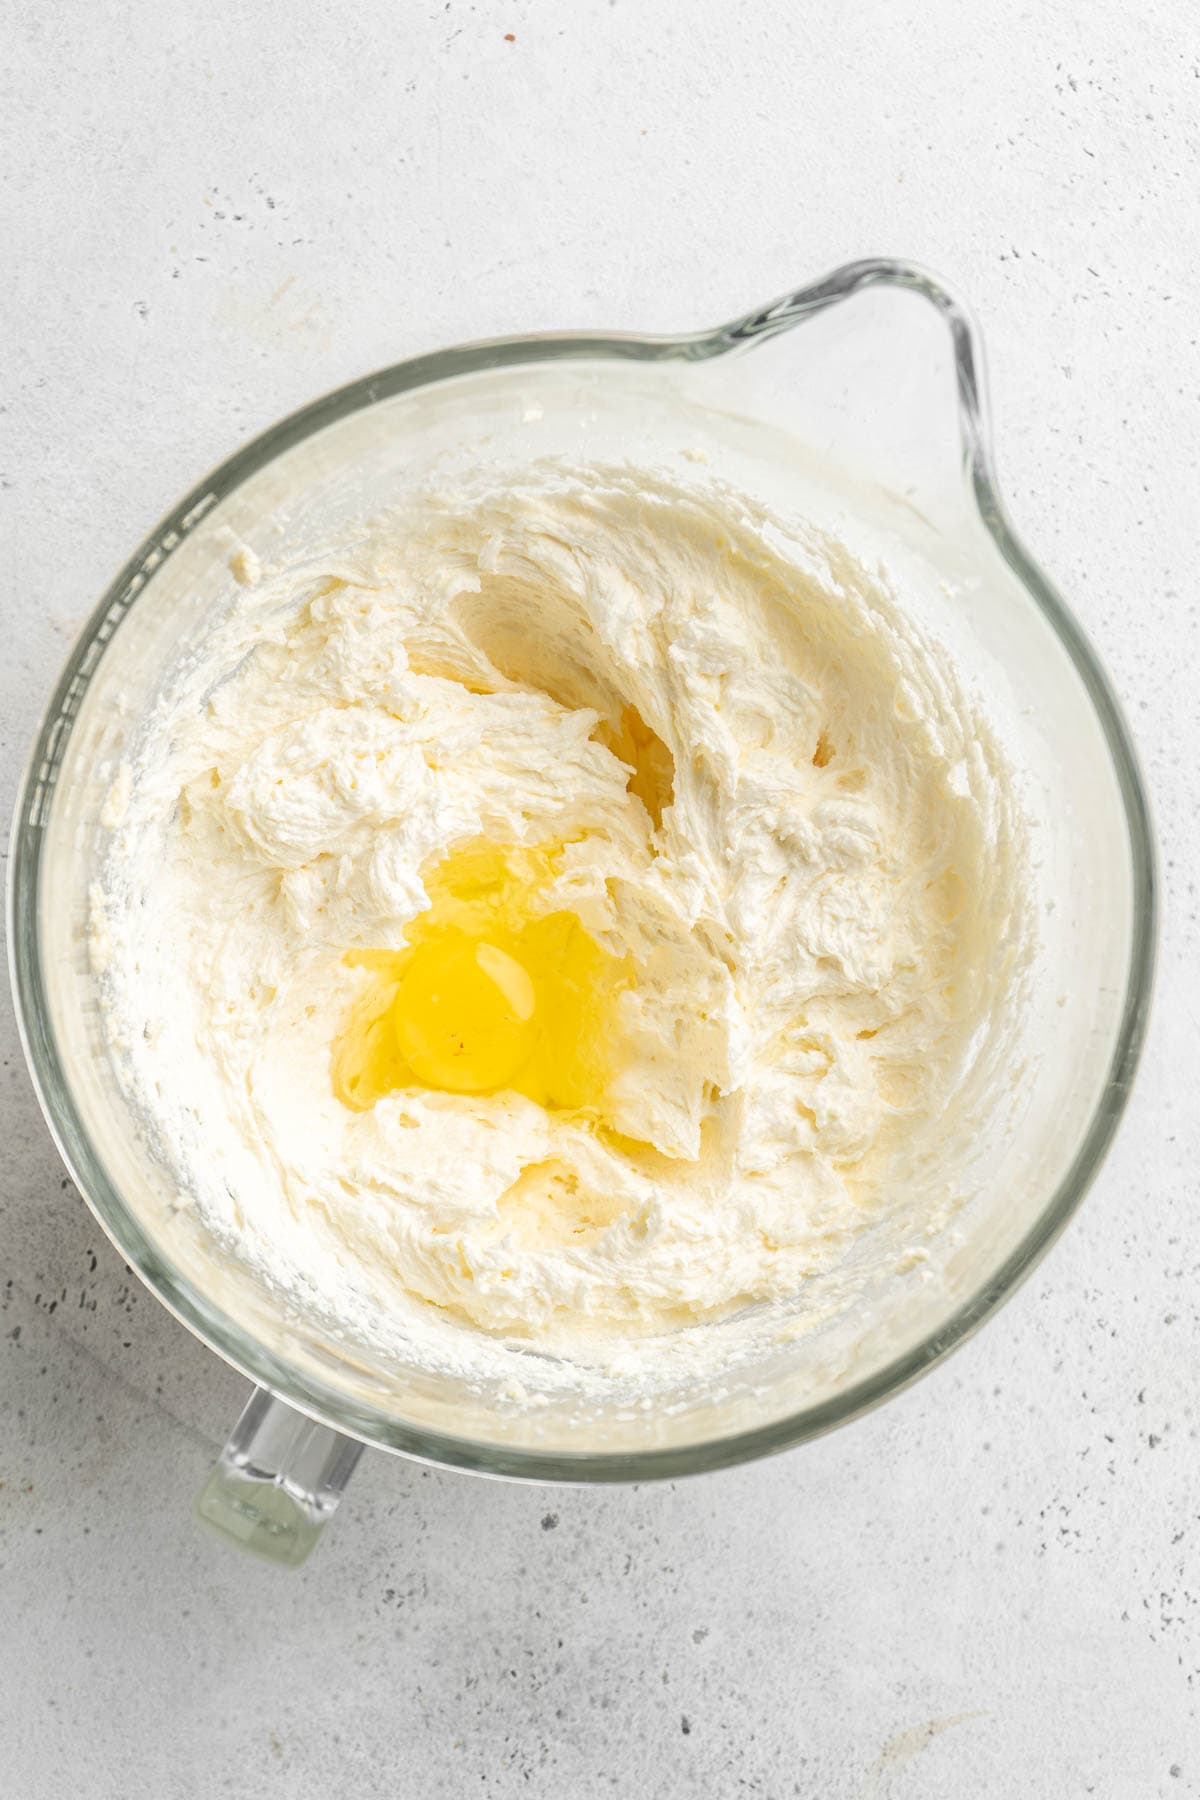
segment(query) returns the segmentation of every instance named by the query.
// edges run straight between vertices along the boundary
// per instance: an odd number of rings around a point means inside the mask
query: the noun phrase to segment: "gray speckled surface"
[[[245,436],[314,393],[403,354],[457,339],[538,326],[680,327],[720,318],[856,253],[893,250],[928,262],[971,297],[988,334],[1001,470],[1016,518],[1105,654],[1141,739],[1163,839],[1167,902],[1157,1011],[1143,1075],[1118,1144],[1080,1219],[1040,1272],[981,1336],[919,1388],[848,1431],[764,1466],[642,1491],[553,1491],[484,1483],[369,1456],[327,1541],[296,1577],[249,1564],[201,1536],[188,1509],[245,1388],[133,1282],[59,1172],[4,1011],[0,1209],[0,1788],[15,1799],[353,1795],[802,1796],[804,1800],[958,1800],[963,1794],[1177,1800],[1200,1793],[1200,1497],[1196,1051],[1200,444],[1198,60],[1191,4],[1031,9],[1015,1],[855,6],[488,3],[116,5],[54,10],[13,0],[3,90],[6,246],[0,445],[3,787],[8,800],[38,709],[77,624],[117,565],[182,489]]]

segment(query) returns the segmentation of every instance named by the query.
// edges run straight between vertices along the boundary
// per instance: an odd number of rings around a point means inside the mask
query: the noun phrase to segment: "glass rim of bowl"
[[[112,581],[76,640],[40,722],[14,807],[8,887],[9,963],[19,1035],[41,1109],[67,1171],[112,1243],[166,1308],[226,1362],[300,1411],[367,1444],[436,1464],[512,1478],[577,1482],[641,1481],[717,1469],[795,1446],[853,1419],[901,1391],[967,1339],[1028,1276],[1074,1214],[1103,1161],[1127,1102],[1148,1022],[1157,939],[1158,871],[1148,798],[1132,739],[1108,677],[1080,626],[1014,530],[997,487],[988,424],[981,339],[967,309],[944,283],[910,262],[872,257],[849,263],[713,330],[666,336],[557,332],[484,340],[418,355],[346,384],[286,416],[229,457],[170,511]],[[110,1182],[72,1098],[68,1075],[56,1046],[41,964],[39,921],[41,855],[56,777],[92,668],[148,579],[212,507],[301,441],[366,407],[452,378],[516,365],[608,360],[639,363],[700,362],[774,336],[873,286],[919,293],[939,312],[952,338],[961,465],[975,509],[999,553],[1052,629],[1085,688],[1110,754],[1128,831],[1132,883],[1129,960],[1108,1074],[1070,1165],[1025,1235],[973,1294],[918,1343],[832,1397],[748,1429],[679,1446],[627,1452],[540,1450],[440,1433],[352,1403],[332,1385],[287,1363],[246,1331],[163,1256]]]

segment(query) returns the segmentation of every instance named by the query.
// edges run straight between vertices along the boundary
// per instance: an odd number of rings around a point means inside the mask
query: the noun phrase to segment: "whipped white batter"
[[[792,1294],[840,1260],[878,1219],[908,1209],[917,1238],[964,1197],[962,1163],[1011,1044],[1014,986],[1026,939],[1021,822],[1004,761],[942,651],[923,639],[885,579],[818,534],[781,526],[740,496],[626,471],[537,469],[500,488],[426,496],[328,557],[250,584],[160,702],[110,799],[111,850],[95,896],[95,949],[115,1052],[180,1191],[221,1240],[361,1341],[476,1345],[515,1339],[578,1357]],[[334,1097],[330,1047],[366,977],[345,952],[402,946],[437,860],[475,840],[515,846],[566,845],[546,910],[568,909],[637,975],[616,1009],[607,1128],[510,1093],[456,1094],[411,1087],[356,1113]],[[630,707],[645,725],[653,779],[636,776],[618,753]]]

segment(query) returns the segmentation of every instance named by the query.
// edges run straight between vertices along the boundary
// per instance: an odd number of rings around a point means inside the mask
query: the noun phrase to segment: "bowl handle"
[[[260,1387],[254,1390],[195,1505],[198,1517],[225,1539],[272,1562],[293,1568],[303,1563],[336,1507],[365,1446],[310,1419]]]

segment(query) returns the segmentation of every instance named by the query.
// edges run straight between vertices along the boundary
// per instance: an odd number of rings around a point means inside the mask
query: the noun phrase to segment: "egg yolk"
[[[386,1093],[413,1086],[463,1094],[516,1091],[552,1109],[589,1109],[600,1115],[610,1070],[613,1006],[632,978],[629,962],[604,950],[569,910],[545,912],[544,892],[562,865],[562,845],[529,850],[477,846],[447,858],[425,877],[431,907],[409,924],[403,950],[349,952],[346,961],[369,971],[370,979],[352,1008],[332,1052],[333,1091],[346,1106],[365,1111]]]
[[[539,1028],[537,994],[530,974],[513,955],[493,943],[457,933],[441,942],[428,943],[415,951],[401,979],[392,1008],[392,1023],[401,1057],[422,1084],[455,1092],[482,1092],[508,1083],[532,1056]]]

